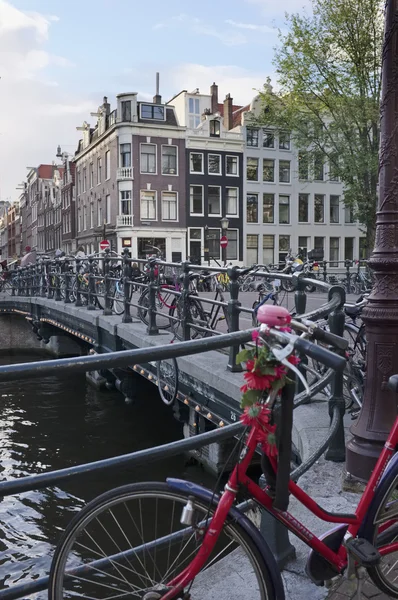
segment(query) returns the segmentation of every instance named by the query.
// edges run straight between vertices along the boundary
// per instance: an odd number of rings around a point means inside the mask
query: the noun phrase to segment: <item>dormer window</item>
[[[131,121],[131,101],[123,101],[121,102],[122,120],[124,122],[128,121],[127,122]]]
[[[220,137],[220,123],[219,121],[214,119],[210,121],[210,136],[213,137]]]
[[[165,121],[165,107],[157,105],[149,104],[140,104],[141,116],[142,119],[160,120]]]

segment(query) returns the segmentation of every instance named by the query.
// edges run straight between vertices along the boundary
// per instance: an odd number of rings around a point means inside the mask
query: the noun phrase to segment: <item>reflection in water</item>
[[[71,377],[49,377],[42,380],[0,383],[0,480],[16,478],[119,455],[182,438],[182,426],[173,418],[172,409],[161,402],[155,387],[141,378],[137,380],[138,399],[131,405],[126,405],[118,392],[99,392],[90,387],[81,373]],[[74,514],[86,501],[111,488],[131,482],[145,480],[163,480],[168,476],[184,477],[211,484],[210,478],[198,467],[186,466],[186,457],[180,456],[151,464],[81,477],[61,488],[55,487],[21,494],[17,497],[6,497],[0,503],[0,588],[48,574],[54,546],[60,534]],[[0,357],[0,365],[37,360],[37,356],[19,354],[12,357]],[[35,597],[46,598],[46,592]]]

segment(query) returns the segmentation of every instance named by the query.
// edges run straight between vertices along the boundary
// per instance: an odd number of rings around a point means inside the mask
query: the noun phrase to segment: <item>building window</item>
[[[273,149],[275,144],[275,137],[273,132],[267,130],[263,130],[263,147],[265,148],[269,148]]]
[[[102,159],[103,158],[99,157],[97,159],[97,185],[101,183],[102,179]]]
[[[203,169],[203,154],[201,153],[197,153],[191,152],[190,155],[190,173],[199,173],[203,174],[204,170]]]
[[[284,150],[290,150],[290,134],[287,132],[280,132],[279,135],[279,149]]]
[[[220,123],[218,120],[214,119],[212,120],[211,120],[209,124],[210,132],[210,136],[213,137],[220,137]]]
[[[263,235],[263,264],[266,265],[273,265],[274,263],[274,235]]]
[[[330,198],[330,223],[339,223],[340,198],[338,195],[331,195]]]
[[[121,104],[122,120],[123,122],[130,121],[131,121],[131,101],[122,101]]]
[[[162,221],[177,221],[177,192],[162,192]]]
[[[279,238],[279,257],[278,259],[280,263],[283,263],[289,251],[290,247],[290,236],[288,235],[280,235]]]
[[[203,186],[191,185],[190,188],[190,215],[204,215],[203,206]]]
[[[141,173],[156,174],[156,145],[152,144],[141,144],[140,149],[140,163]]]
[[[298,156],[298,161],[299,179],[302,180],[308,180],[309,178],[309,159],[308,152],[304,151],[300,151],[300,152]]]
[[[90,176],[90,189],[93,188],[94,184],[94,170],[93,163],[90,163],[90,168],[89,166],[90,172],[89,170]]]
[[[256,147],[258,147],[258,136],[259,130],[255,128],[247,128],[246,135],[246,140],[247,146]]]
[[[198,98],[189,98],[189,128],[193,129],[194,128],[198,127],[201,121],[200,110],[200,103]]]
[[[230,216],[238,216],[238,188],[226,188],[226,214]]]
[[[126,168],[131,167],[131,146],[130,142],[125,144],[121,144],[120,147],[120,158],[121,164],[119,165],[123,168]]]
[[[221,173],[221,156],[216,154],[209,154],[208,157],[208,173],[211,174],[215,174],[220,175]]]
[[[87,230],[87,207],[85,206],[83,206],[83,229],[86,230]]]
[[[263,193],[263,223],[274,223],[274,194]]]
[[[214,259],[220,259],[220,238],[221,234],[220,229],[215,229],[209,228],[207,231],[207,237],[209,252],[209,256]]]
[[[232,175],[237,176],[238,174],[238,157],[236,156],[226,156],[226,174],[228,175]]]
[[[324,179],[324,159],[323,155],[319,154],[317,154],[314,159],[314,179],[318,181],[323,181]]]
[[[330,238],[330,242],[329,263],[330,267],[338,267],[339,253],[339,238],[337,237],[332,237]]]
[[[97,207],[97,225],[98,227],[102,227],[103,226],[102,207],[102,203],[103,202],[99,201]]]
[[[322,253],[324,253],[324,237],[314,237],[314,249],[317,250],[322,250]]]
[[[324,195],[316,194],[315,193],[314,200],[314,222],[317,223],[324,223]]]
[[[85,166],[83,169],[83,191],[84,193],[87,189],[87,170]]]
[[[345,222],[346,224],[350,224],[354,223],[354,216],[352,208],[350,206],[346,205],[345,208]]]
[[[106,223],[111,223],[111,197],[110,195],[106,195],[106,208],[105,206],[106,214]]]
[[[298,216],[298,221],[301,223],[307,223],[309,219],[309,194],[299,194]]]
[[[258,223],[258,194],[248,193],[246,196],[246,223]]]
[[[366,259],[367,255],[366,237],[360,237],[359,240],[359,259],[362,260]]]
[[[338,169],[339,171],[339,160],[337,154],[333,153],[330,157],[329,162],[329,180],[333,182],[338,182],[339,180]]]
[[[345,260],[348,260],[353,261],[354,255],[354,238],[352,237],[345,238],[344,251],[344,256]]]
[[[162,120],[163,122],[165,119],[165,110],[164,106],[155,105],[151,104],[140,104],[140,114],[142,119]]]
[[[304,236],[300,236],[298,239],[298,251],[299,255],[302,260],[306,260],[307,259],[308,245],[308,237]]]
[[[90,229],[93,229],[94,227],[94,206],[92,203],[90,206]]]
[[[258,263],[258,235],[250,234],[246,234],[246,262],[250,265]]]
[[[289,196],[284,195],[280,195],[279,198],[279,224],[289,224],[290,222],[290,200]]]
[[[177,147],[169,145],[162,145],[162,174],[171,175],[177,175]]]
[[[238,260],[238,229],[229,229],[227,234],[228,240],[228,245],[226,251],[226,256],[227,260]]]
[[[252,181],[258,181],[258,159],[256,158],[248,157],[247,160],[247,180]]]
[[[131,209],[131,191],[121,191],[120,194],[120,214],[123,215],[130,215],[132,214]]]
[[[145,190],[141,192],[140,196],[141,216],[141,220],[157,220],[156,209],[156,192],[154,191]]]
[[[290,183],[290,161],[279,160],[279,182],[284,183]]]
[[[105,180],[108,180],[110,177],[110,152],[108,149],[105,154]]]
[[[275,172],[275,165],[274,167],[275,161],[273,160],[267,159],[263,159],[263,181],[268,182],[274,182]]]
[[[221,187],[215,186],[208,186],[208,214],[210,215],[221,216]]]

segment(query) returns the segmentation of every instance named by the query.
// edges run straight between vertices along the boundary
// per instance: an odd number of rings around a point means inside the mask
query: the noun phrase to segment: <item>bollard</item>
[[[189,274],[190,270],[190,265],[189,261],[185,261],[182,263],[183,269],[183,287],[177,306],[180,307],[182,339],[185,341],[191,339],[191,330],[190,325],[192,317],[190,307],[190,302],[189,298],[190,290],[190,278]],[[178,310],[177,315],[178,317]]]
[[[151,258],[153,259],[149,259],[149,280],[148,291],[149,289],[148,298],[148,318],[147,335],[156,335],[160,332],[157,327],[156,316],[156,297],[157,285],[155,273],[156,263],[156,259]]]
[[[110,295],[110,279],[109,275],[110,265],[110,250],[108,247],[105,251],[103,265],[104,263],[104,292],[105,296],[104,301],[104,307],[103,314],[107,316],[112,315],[111,300]]]
[[[75,275],[76,293],[76,297],[75,306],[77,307],[81,307],[82,305],[80,286],[80,268],[81,262],[79,258],[75,258],[76,271]]]
[[[351,293],[351,277],[350,268],[352,265],[352,263],[349,259],[345,260],[346,276],[346,289],[347,293]]]
[[[338,429],[336,434],[330,442],[325,455],[326,460],[337,462],[345,462],[345,441],[344,424],[343,420],[345,412],[345,402],[343,394],[344,380],[343,371],[335,372],[332,382],[332,394],[328,404],[329,417],[332,419],[334,407],[338,405],[340,416],[340,420]],[[340,293],[340,305],[330,314],[328,319],[331,332],[342,337],[344,336],[344,326],[345,320],[344,305],[346,298],[345,290],[340,286],[333,286],[329,291],[329,301],[333,293]],[[341,353],[344,355],[344,351]]]
[[[301,315],[305,313],[306,307],[306,302],[307,298],[305,290],[305,283],[303,282],[304,274],[300,272],[300,274],[292,276],[292,282],[295,289],[296,289],[294,297],[296,314]]]
[[[129,251],[126,247],[123,251],[123,262],[124,266],[123,271],[124,297],[124,312],[122,320],[123,323],[132,323],[132,318],[130,312],[130,301],[131,279],[131,263],[130,258]]]
[[[326,284],[327,281],[327,262],[328,261],[324,260],[322,265],[323,267],[323,279]]]
[[[94,259],[91,255],[88,260],[89,260],[89,276],[88,287],[87,310],[95,310],[95,288],[94,267],[93,263]]]
[[[228,313],[228,332],[232,332],[239,331],[240,327],[239,323],[240,309],[241,304],[239,301],[239,281],[238,283],[239,272],[238,268],[235,266],[227,270],[230,281],[230,298],[227,309]],[[227,369],[232,372],[242,372],[242,365],[236,363],[236,358],[241,347],[234,345],[236,346],[230,346],[229,353],[229,359]]]
[[[62,300],[60,282],[60,263],[59,258],[56,258],[55,261],[55,301],[59,301]]]
[[[69,284],[69,261],[66,257],[63,263],[63,270],[65,281],[65,292],[64,303],[71,303],[70,297]]]

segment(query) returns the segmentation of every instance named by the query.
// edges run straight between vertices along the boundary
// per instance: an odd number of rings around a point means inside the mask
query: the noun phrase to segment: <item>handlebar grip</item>
[[[317,328],[313,330],[312,337],[319,341],[324,342],[337,348],[341,350],[346,350],[348,346],[349,342],[345,339],[321,328]]]
[[[338,371],[343,371],[346,365],[346,360],[345,358],[311,342],[303,338],[298,338],[294,344],[295,349],[320,362],[332,369]]]

